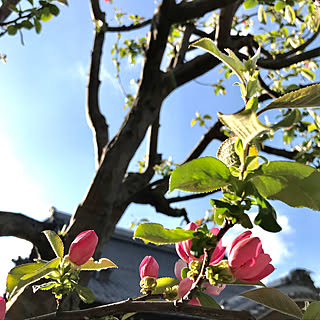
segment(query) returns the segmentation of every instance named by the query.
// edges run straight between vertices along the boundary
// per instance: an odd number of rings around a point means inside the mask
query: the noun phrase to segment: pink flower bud
[[[251,283],[259,281],[264,278],[270,274],[275,270],[274,266],[270,264],[271,260],[269,255],[264,253],[262,246],[261,240],[259,238],[255,237],[250,238],[251,234],[251,231],[245,231],[233,240],[230,251],[228,261],[231,271],[235,277],[242,281]]]
[[[98,242],[98,238],[94,230],[88,230],[79,234],[74,240],[71,244],[69,250],[69,260],[77,265],[80,266],[87,262],[93,255]]]
[[[2,297],[0,297],[0,320],[4,320],[5,319],[6,309],[6,302],[4,298]]]
[[[148,276],[149,277],[157,278],[158,276],[159,266],[156,260],[151,256],[146,256],[142,261],[139,268],[139,272],[141,279]]]

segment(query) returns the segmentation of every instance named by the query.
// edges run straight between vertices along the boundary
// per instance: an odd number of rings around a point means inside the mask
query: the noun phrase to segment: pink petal
[[[193,282],[194,281],[187,277],[180,282],[178,290],[179,296],[183,298],[190,290],[192,286]]]
[[[220,229],[219,228],[215,228],[215,227],[211,229],[210,232],[215,235],[217,235],[219,233]]]
[[[251,231],[246,231],[242,233],[234,239],[231,245],[230,253],[231,255],[231,251],[232,253],[234,247],[238,242],[242,240],[250,237],[252,233]]]
[[[262,277],[258,278],[261,274],[264,275],[265,273],[265,269],[272,270],[267,266],[271,265],[268,263],[271,262],[271,257],[267,254],[262,254],[257,257],[257,258],[250,260],[245,264],[239,268],[238,267],[235,273],[234,271],[234,275],[239,279],[243,281],[249,282],[253,282],[258,281],[265,277],[266,275]]]
[[[221,292],[226,286],[225,284],[224,284],[220,286],[215,286],[211,285],[207,282],[202,286],[205,287],[206,287],[205,292],[209,294],[215,295],[219,295]]]
[[[180,243],[176,243],[176,251],[179,257],[186,262],[189,263],[189,258],[185,252],[183,245],[183,242],[178,242]]]
[[[198,298],[193,298],[187,303],[191,305],[196,305],[201,306],[200,302]]]
[[[181,276],[181,272],[183,268],[187,267],[187,263],[183,260],[179,259],[175,264],[174,271],[177,278],[177,279],[181,281],[182,280]]]
[[[219,241],[216,248],[215,249],[212,255],[210,262],[211,265],[219,263],[223,258],[225,254],[226,248],[227,247],[222,246],[222,241]]]
[[[256,255],[257,249],[261,242],[260,238],[255,237],[253,238],[247,238],[240,241],[234,246],[232,251],[230,252],[228,260],[230,267],[239,267],[244,264],[249,260],[255,257]]]

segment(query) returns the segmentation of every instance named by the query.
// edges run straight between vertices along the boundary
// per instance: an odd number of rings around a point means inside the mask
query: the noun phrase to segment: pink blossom
[[[193,260],[203,260],[203,255],[199,258],[194,257],[191,253],[192,240],[185,240],[187,241],[183,241],[176,244],[176,249],[177,253],[181,259],[188,263],[189,263]],[[210,264],[215,264],[221,261],[225,253],[226,247],[223,247],[220,239],[212,255],[210,262]],[[184,229],[187,230],[196,230],[198,227],[198,225],[192,222],[187,225]],[[209,231],[215,235],[217,235],[219,231],[219,229],[217,228],[213,228]]]
[[[178,292],[180,297],[184,298],[184,297],[190,290],[192,286],[193,282],[193,280],[187,277],[182,280],[181,281],[179,285]],[[201,306],[199,299],[194,297],[187,303],[193,305],[197,305]]]
[[[151,256],[146,256],[142,261],[139,268],[139,272],[141,279],[148,276],[150,277],[157,278],[158,276],[159,266],[156,260]]]
[[[175,263],[174,271],[177,278],[177,279],[181,281],[182,280],[181,273],[182,269],[187,267],[188,266],[186,262],[184,260],[180,259]]]
[[[262,246],[261,240],[257,237],[251,237],[251,231],[245,231],[233,240],[230,251],[228,261],[231,271],[235,277],[242,281],[251,283],[259,281],[264,278],[270,274],[275,270],[274,266],[270,264],[271,260],[270,256],[263,251]]]
[[[79,266],[83,265],[85,263],[92,257],[98,242],[98,238],[94,230],[88,230],[79,234],[74,240],[71,244],[69,250],[69,259],[74,263]]]
[[[4,298],[2,297],[0,297],[0,320],[4,320],[5,319],[6,309],[6,302]]]
[[[190,290],[192,286],[193,282],[193,280],[187,277],[180,281],[178,290],[179,296],[183,298]],[[204,291],[209,294],[215,295],[219,295],[221,292],[225,287],[225,285],[219,286],[212,286],[207,282],[202,285],[206,288]],[[190,300],[188,304],[197,305],[201,305],[199,299],[194,297]]]

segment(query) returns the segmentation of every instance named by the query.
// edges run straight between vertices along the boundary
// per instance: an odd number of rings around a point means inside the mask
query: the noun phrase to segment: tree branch
[[[10,4],[11,5],[15,6],[21,1],[19,0],[6,0],[8,1],[3,1],[3,2],[0,8],[0,22],[4,22],[10,15],[12,12],[13,11],[9,9]]]
[[[108,131],[108,126],[104,117],[101,113],[99,107],[99,90],[100,82],[99,77],[102,51],[105,34],[101,29],[99,30],[96,26],[95,31],[94,43],[91,55],[91,60],[89,80],[87,91],[87,117],[88,123],[94,135],[95,153],[96,167],[98,167],[104,147],[105,147],[109,140]],[[100,10],[99,1],[97,0],[91,0],[92,15],[93,21],[101,20],[104,25],[105,23],[105,14]]]
[[[128,26],[121,26],[115,27],[107,26],[107,31],[110,32],[124,32],[129,31],[136,30],[148,25],[152,22],[152,19],[149,19],[137,24],[132,24]]]
[[[177,55],[176,56],[173,64],[173,68],[175,68],[177,64],[182,64],[184,61],[187,50],[188,52],[189,44],[189,40],[195,28],[194,24],[188,23],[185,27],[184,34],[182,38],[180,48]]]
[[[67,247],[77,234],[85,228],[94,228],[100,240],[96,250],[96,257],[100,256],[104,243],[109,240],[116,224],[122,215],[124,206],[119,206],[119,208],[115,208],[121,186],[123,182],[129,164],[137,149],[143,140],[149,126],[154,122],[158,115],[163,101],[166,97],[165,84],[160,68],[162,57],[166,48],[167,40],[171,26],[168,16],[174,4],[174,0],[164,0],[156,11],[152,21],[151,28],[146,48],[146,53],[143,65],[142,75],[137,94],[132,106],[116,136],[110,141],[104,149],[101,158],[99,167],[84,200],[78,207],[71,219],[67,232],[66,239],[65,238]]]
[[[58,313],[56,312],[27,319],[25,320],[78,320],[117,314],[123,314],[133,312],[148,312],[169,313],[187,315],[211,318],[219,320],[254,320],[255,318],[247,311],[233,311],[206,307],[202,307],[179,303],[176,304],[172,302],[162,301],[134,301],[129,299],[129,300],[119,302],[106,305],[83,310],[71,311],[65,311]]]
[[[231,4],[236,2],[238,0],[197,0],[190,2],[181,2],[177,5],[175,10],[170,12],[170,18],[174,23],[183,22],[204,16],[207,12],[213,11],[220,8],[223,8]]]
[[[216,39],[218,46],[220,49],[227,48],[229,47],[230,35],[231,30],[232,26],[233,18],[236,12],[243,1],[244,0],[237,0],[237,1],[230,4],[221,9],[220,13],[218,26],[216,32]]]
[[[320,47],[305,52],[288,58],[287,57],[278,59],[277,56],[273,59],[260,59],[257,61],[257,65],[262,68],[268,69],[272,69],[276,70],[291,66],[291,65],[320,56]]]
[[[294,49],[282,54],[277,55],[277,58],[284,58],[292,55],[300,51],[302,51],[315,40],[318,36],[320,32],[320,28],[318,28],[316,32],[307,40],[301,45],[295,48]]]
[[[53,225],[51,223],[41,222],[26,216],[20,213],[17,213],[1,211],[0,214],[0,236],[13,236],[30,242],[34,245],[39,248],[43,246],[43,241],[46,241],[44,236],[41,236],[41,232],[48,229],[52,229]]]

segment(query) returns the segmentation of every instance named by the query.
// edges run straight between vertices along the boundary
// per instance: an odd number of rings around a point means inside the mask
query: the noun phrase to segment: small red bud
[[[98,242],[98,238],[94,230],[88,230],[79,234],[74,240],[71,244],[69,250],[69,260],[77,265],[80,266],[87,262],[93,255]]]
[[[151,256],[146,256],[142,261],[139,268],[139,273],[142,280],[145,277],[150,277],[157,278],[159,269],[159,266],[156,260]]]

